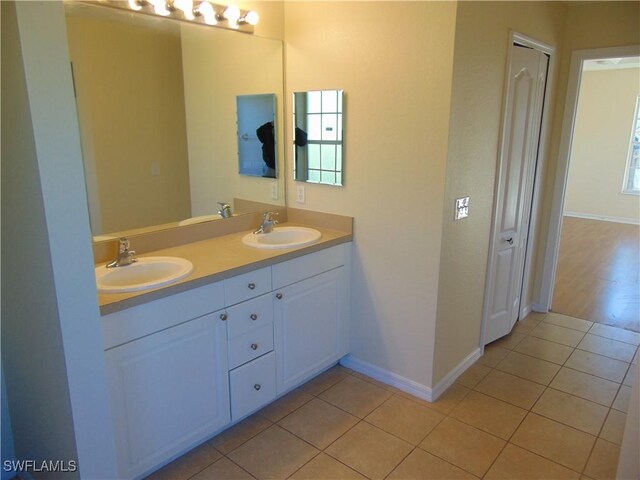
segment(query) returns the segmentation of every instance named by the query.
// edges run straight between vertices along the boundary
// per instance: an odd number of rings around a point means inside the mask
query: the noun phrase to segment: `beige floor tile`
[[[575,330],[543,322],[530,332],[530,335],[572,347],[576,347],[585,335],[586,333]]]
[[[576,349],[572,354],[564,366],[610,380],[618,383],[622,382],[630,363],[628,363],[587,351]]]
[[[321,453],[306,464],[289,478],[292,480],[356,480],[360,479],[365,480],[367,478],[331,457],[323,453]]]
[[[484,478],[488,480],[560,480],[577,480],[580,474],[549,460],[511,444],[508,444],[500,455]]]
[[[545,386],[496,370],[494,370],[477,385],[475,390],[485,394],[523,408],[528,410],[533,406],[544,390]]]
[[[226,458],[223,457],[190,479],[191,480],[214,480],[218,479],[231,480],[252,480],[254,477]]]
[[[420,449],[416,449],[386,478],[390,480],[475,480],[477,477],[427,452]]]
[[[632,388],[624,385],[622,385],[616,396],[615,400],[612,406],[614,409],[627,413],[629,404],[630,401]]]
[[[297,389],[280,398],[263,409],[258,413],[273,422],[277,422],[293,411],[300,407],[314,398],[313,396],[299,389]]]
[[[365,422],[361,422],[327,448],[324,452],[371,479],[378,479],[386,477],[414,448],[408,443]]]
[[[606,356],[625,362],[631,362],[636,351],[637,347],[634,345],[607,338],[597,336],[589,333],[583,339],[578,346],[579,349],[584,350]]]
[[[496,366],[496,369],[545,385],[548,385],[560,369],[559,365],[526,355],[513,351],[505,359]]]
[[[272,422],[258,414],[254,414],[253,416],[249,417],[227,430],[214,437],[210,442],[217,450],[226,455],[242,444],[272,425]]]
[[[446,418],[430,433],[420,445],[421,448],[477,476],[483,476],[500,453],[506,443],[505,441],[452,418]]]
[[[632,363],[637,365],[638,363],[638,359],[640,350],[637,350],[633,358]]]
[[[620,445],[622,441],[627,415],[624,413],[617,410],[611,409],[608,415],[601,432],[600,433],[600,437],[610,442]]]
[[[293,473],[319,453],[319,451],[277,425],[273,425],[227,455],[231,460],[255,477],[262,479],[284,479]]]
[[[458,384],[452,384],[435,402],[428,402],[409,395],[402,392],[399,394],[422,404],[428,407],[446,415],[459,403],[461,402],[470,391],[468,388]]]
[[[523,341],[518,344],[514,351],[554,363],[562,365],[570,356],[574,349],[571,347],[532,336],[527,336]]]
[[[602,405],[554,389],[548,388],[533,408],[532,411],[543,416],[591,434],[597,436],[607,416],[609,409]]]
[[[524,339],[525,334],[513,332],[508,335],[501,338],[491,343],[493,345],[507,349],[512,350],[518,343]]]
[[[508,439],[517,428],[521,421],[526,415],[527,411],[518,407],[509,404],[478,392],[472,391],[454,408],[450,415],[451,416],[461,421],[504,439]]]
[[[509,349],[503,348],[497,345],[491,344],[485,347],[484,352],[482,356],[477,362],[481,364],[490,367],[494,367],[501,361],[505,358],[510,351]]]
[[[309,394],[314,395],[319,395],[326,390],[350,375],[350,370],[349,370],[337,365],[324,372],[302,385],[300,389]]]
[[[640,333],[638,333],[598,323],[595,323],[588,333],[595,335],[635,345],[640,345]]]
[[[610,406],[614,400],[618,390],[619,384],[605,379],[564,367],[563,366],[549,386],[556,389],[606,406]]]
[[[598,439],[590,458],[584,473],[590,477],[597,480],[611,480],[615,479],[620,448],[619,446],[601,439]]]
[[[193,449],[177,459],[147,477],[148,480],[185,480],[191,477],[222,457],[222,455],[211,444],[211,442],[206,442]]]
[[[355,377],[377,386],[385,390],[389,391],[396,394],[399,390],[397,388],[367,376],[358,372],[354,372],[351,374]]]
[[[327,403],[320,399],[315,398],[279,422],[280,426],[318,448],[323,449],[329,445],[357,423],[358,419],[334,406]]]
[[[365,418],[366,421],[389,433],[397,436],[413,445],[417,445],[445,416],[425,406],[424,406],[398,395],[394,395]]]
[[[550,312],[544,320],[545,323],[547,323],[579,331],[586,332],[593,326],[593,322],[556,313]]]
[[[320,398],[360,418],[363,418],[390,397],[392,393],[388,391],[370,383],[352,376],[348,376],[327,390],[320,394]]]
[[[457,378],[456,383],[472,389],[484,378],[490,373],[492,369],[487,366],[481,364],[477,362],[464,372],[461,376]]]
[[[532,312],[525,319],[517,321],[517,322],[513,330],[519,333],[528,333],[534,328],[541,322],[543,321],[547,314]]]
[[[638,372],[638,368],[637,364],[631,364],[629,369],[624,379],[623,384],[629,386],[633,386],[634,379],[637,378]]]
[[[538,415],[531,413],[525,419],[511,439],[512,443],[574,470],[581,471],[585,466],[592,448],[595,442],[596,437]]]

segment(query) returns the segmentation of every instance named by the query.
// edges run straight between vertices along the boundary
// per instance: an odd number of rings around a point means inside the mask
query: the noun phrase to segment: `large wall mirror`
[[[72,62],[93,236],[112,236],[173,227],[191,217],[214,219],[220,202],[231,204],[237,214],[264,208],[264,204],[284,205],[283,159],[275,147],[270,169],[266,168],[260,143],[252,155],[261,168],[256,176],[240,175],[237,116],[238,99],[265,99],[271,110],[251,134],[255,137],[257,128],[269,122],[274,145],[282,142],[283,55],[281,41],[94,5],[71,2],[65,4],[69,50]]]
[[[293,94],[294,179],[298,181],[343,186],[343,121],[344,117],[343,104],[343,90],[324,90],[320,91],[297,92]]]

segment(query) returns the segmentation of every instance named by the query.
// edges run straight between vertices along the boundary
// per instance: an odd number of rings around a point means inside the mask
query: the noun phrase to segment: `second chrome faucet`
[[[270,211],[266,211],[262,216],[262,221],[258,228],[252,233],[257,234],[261,234],[268,233],[272,232],[274,227],[278,222],[274,217],[278,216],[278,212]]]

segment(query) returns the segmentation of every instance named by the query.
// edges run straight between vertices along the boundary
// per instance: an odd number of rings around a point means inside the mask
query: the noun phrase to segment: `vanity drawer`
[[[260,269],[243,274],[224,280],[224,288],[226,305],[233,305],[266,293],[272,291],[271,282],[271,266]]]
[[[300,281],[341,266],[345,264],[345,245],[341,244],[333,247],[309,254],[287,261],[272,266],[273,288],[275,290]]]
[[[229,369],[232,369],[248,362],[264,354],[273,350],[273,325],[270,323],[261,327],[253,329],[246,333],[229,340],[228,345],[228,357]]]
[[[229,339],[245,333],[255,328],[273,323],[273,297],[270,293],[239,304],[226,310],[227,316],[227,331]]]
[[[232,410],[232,421],[239,419],[273,400],[276,395],[276,382],[275,353],[271,352],[249,363],[230,372],[230,390]]]

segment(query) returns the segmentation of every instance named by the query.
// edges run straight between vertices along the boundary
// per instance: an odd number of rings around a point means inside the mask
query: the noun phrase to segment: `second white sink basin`
[[[312,228],[294,226],[292,227],[275,227],[272,232],[264,234],[258,234],[250,233],[241,238],[244,244],[254,248],[267,249],[281,249],[305,246],[313,243],[319,240],[322,236],[321,232]]]
[[[174,257],[141,257],[135,263],[124,266],[109,268],[102,266],[95,269],[98,292],[103,293],[123,293],[155,288],[173,283],[189,275],[193,269],[193,264],[185,259]]]

